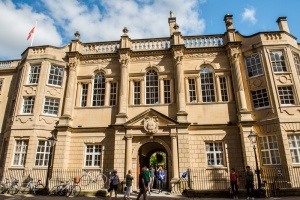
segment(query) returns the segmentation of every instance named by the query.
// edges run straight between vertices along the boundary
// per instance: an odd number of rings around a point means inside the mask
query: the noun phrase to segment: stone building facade
[[[20,60],[0,61],[0,87],[1,167],[6,168],[46,168],[48,164],[49,146],[46,141],[53,133],[57,139],[53,159],[53,168],[62,169],[99,169],[108,170],[117,169],[120,176],[124,178],[126,170],[131,169],[136,177],[142,165],[149,165],[149,156],[158,150],[167,154],[167,165],[168,181],[175,180],[188,168],[203,168],[210,170],[255,165],[253,146],[247,138],[252,129],[259,137],[257,146],[260,167],[285,166],[300,166],[300,87],[299,83],[300,65],[299,59],[300,47],[295,37],[290,34],[286,17],[278,17],[279,31],[260,32],[246,37],[235,30],[232,15],[226,15],[224,19],[226,30],[225,34],[213,35],[182,36],[172,12],[169,19],[170,38],[131,39],[125,27],[120,40],[109,42],[84,43],[79,40],[80,35],[77,31],[73,40],[64,47],[44,46],[29,47],[24,52]]]

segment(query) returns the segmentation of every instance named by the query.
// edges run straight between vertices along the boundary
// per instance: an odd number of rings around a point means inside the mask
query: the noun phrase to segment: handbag
[[[124,191],[127,191],[127,186],[125,186]]]

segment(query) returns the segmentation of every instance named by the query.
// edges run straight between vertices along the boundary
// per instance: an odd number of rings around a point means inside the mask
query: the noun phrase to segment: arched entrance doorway
[[[150,167],[151,162],[150,161],[150,157],[157,154],[165,155],[165,161],[163,165],[161,162],[157,162],[160,163],[157,165],[164,167],[164,168],[166,175],[166,179],[164,185],[164,189],[168,189],[170,188],[170,184],[169,183],[172,177],[171,164],[171,153],[168,148],[164,148],[166,147],[161,143],[151,141],[153,142],[147,142],[140,146],[137,153],[138,153],[137,158],[137,169],[136,180],[138,180],[138,176],[144,166]],[[159,166],[155,166],[153,167],[157,167]]]

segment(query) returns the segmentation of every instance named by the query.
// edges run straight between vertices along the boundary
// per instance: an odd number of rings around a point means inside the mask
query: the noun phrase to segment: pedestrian
[[[118,187],[119,181],[120,183],[119,176],[117,174],[117,170],[114,170],[112,174],[109,179],[109,183],[110,187],[108,191],[109,193],[110,191],[110,197],[112,197],[112,194],[114,190],[115,192],[115,197],[117,200],[117,193]]]
[[[128,173],[126,176],[126,190],[124,195],[124,199],[129,200],[130,198],[130,194],[132,186],[133,177],[132,174],[132,170],[130,169],[129,168]]]
[[[149,193],[150,196],[151,194],[150,193],[150,189],[149,185],[150,181],[150,174],[149,167],[148,169],[145,165],[144,169],[145,167],[145,184],[147,188],[147,190]]]
[[[162,192],[164,179],[165,178],[165,174],[163,168],[161,167],[159,167],[158,172],[158,178],[157,176],[158,182],[158,186],[159,192],[158,193]]]
[[[156,171],[154,167],[152,165],[150,168],[150,176],[149,191],[149,195],[151,195],[151,191],[153,188],[155,176],[155,171]]]
[[[251,199],[253,200],[254,198],[253,193],[254,195],[254,177],[253,173],[250,169],[250,166],[246,166],[246,185],[248,198],[246,199]]]
[[[231,167],[230,176],[230,183],[232,192],[234,199],[238,199],[238,175],[233,167],[232,169]]]
[[[145,183],[145,168],[142,168],[142,170],[140,174],[139,175],[139,187],[140,191],[137,197],[137,200],[139,200],[140,196],[143,195],[143,199],[146,200],[147,194],[147,189]]]

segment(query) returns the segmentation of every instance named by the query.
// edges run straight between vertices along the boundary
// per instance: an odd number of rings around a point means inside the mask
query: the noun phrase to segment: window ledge
[[[265,76],[264,72],[263,74],[261,74],[249,77],[247,74],[248,79],[259,78],[257,77]]]
[[[23,166],[12,166],[7,169],[15,169],[13,170],[18,169],[22,170],[26,168]]]
[[[258,111],[266,109],[270,109],[271,107],[269,105],[268,107],[264,107],[254,108],[253,111]]]
[[[56,85],[52,85],[47,83],[46,86],[55,88],[59,88],[62,89],[62,86]]]
[[[38,83],[30,84],[31,83],[27,83],[25,84],[23,85],[28,87],[31,86],[38,86]]]
[[[223,166],[208,166],[207,165],[206,170],[210,170],[223,169],[221,170],[225,169],[229,169],[227,167]]]
[[[113,108],[118,106],[116,105],[112,106],[93,106],[79,107],[75,107],[75,109],[94,109],[109,108]]]

